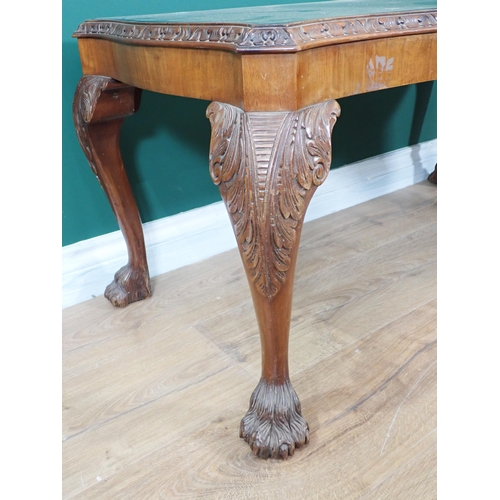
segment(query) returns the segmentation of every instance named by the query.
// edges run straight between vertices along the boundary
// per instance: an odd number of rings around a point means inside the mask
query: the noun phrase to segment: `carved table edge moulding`
[[[78,38],[95,37],[134,44],[163,46],[168,45],[183,47],[209,48],[220,49],[243,53],[250,52],[293,52],[336,43],[345,43],[368,39],[383,38],[429,32],[435,32],[437,27],[437,10],[416,11],[327,19],[317,21],[294,23],[283,25],[266,25],[262,26],[239,24],[216,23],[212,24],[164,23],[140,23],[106,20],[91,20],[81,23],[73,36]]]
[[[80,144],[95,175],[106,193],[127,245],[129,263],[117,272],[105,295],[113,305],[120,307],[151,296],[151,289],[141,220],[120,153],[119,134],[124,118],[138,112],[142,88],[189,97],[210,98],[207,114],[211,127],[209,170],[212,180],[218,187],[228,212],[249,284],[260,334],[262,353],[262,372],[260,381],[250,398],[250,407],[240,424],[240,435],[258,457],[286,458],[309,441],[309,427],[302,415],[300,402],[289,378],[288,348],[294,276],[301,231],[307,207],[316,189],[327,178],[331,160],[331,134],[340,112],[336,92],[343,96],[437,78],[435,63],[437,12],[433,9],[330,18],[311,21],[263,25],[239,23],[160,23],[113,19],[85,21],[76,31],[84,73],[76,89],[73,105],[74,123]],[[372,61],[385,63],[386,75],[394,71],[393,80],[369,81],[376,73]],[[231,78],[217,79],[214,88],[208,87],[215,68],[229,73]],[[389,46],[403,63],[397,67],[391,57],[381,56],[379,50],[387,51]],[[349,63],[349,78],[342,79]],[[243,98],[233,88],[244,89]],[[302,86],[293,86],[300,76]],[[343,4],[364,4],[362,0]],[[299,52],[308,56],[299,61]],[[273,90],[284,82],[278,93]],[[100,74],[91,73],[97,67]],[[324,5],[336,2],[318,2]]]

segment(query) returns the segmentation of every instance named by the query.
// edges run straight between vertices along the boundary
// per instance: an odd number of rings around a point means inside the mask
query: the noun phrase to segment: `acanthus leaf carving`
[[[110,78],[98,75],[84,75],[79,82],[75,94],[73,104],[73,118],[75,127],[80,144],[88,160],[90,167],[97,177],[97,172],[94,160],[93,148],[91,147],[88,132],[88,124],[92,119],[99,98],[103,90],[105,90],[111,80]]]
[[[258,290],[270,299],[278,293],[286,279],[291,265],[291,254],[298,242],[297,233],[314,190],[325,180],[329,170],[331,159],[331,132],[341,110],[336,101],[328,101],[296,112],[248,113],[228,104],[212,103],[206,111],[212,125],[212,134],[210,158],[210,170],[213,181],[218,185],[230,216],[238,244],[248,273]]]

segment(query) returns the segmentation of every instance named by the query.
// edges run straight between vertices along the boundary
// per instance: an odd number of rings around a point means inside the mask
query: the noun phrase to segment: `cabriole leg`
[[[207,114],[212,126],[210,153],[210,171],[213,181],[218,185],[232,223],[250,287],[260,332],[262,351],[262,377],[250,400],[250,408],[241,422],[240,435],[252,448],[253,453],[261,457],[286,458],[309,441],[308,425],[302,416],[300,402],[290,381],[288,366],[288,347],[294,274],[302,225],[307,206],[315,190],[325,179],[329,171],[331,156],[331,133],[340,111],[337,101],[328,101],[294,112],[245,112],[231,105],[214,102],[208,107]]]
[[[128,263],[116,273],[113,282],[105,289],[105,296],[114,306],[123,307],[131,303],[152,296],[141,220],[121,157],[119,142],[120,128],[125,118],[138,110],[141,90],[123,84],[105,76],[87,75],[81,78],[76,90],[73,105],[73,116],[78,139],[91,167],[107,196],[124,237],[128,252]]]

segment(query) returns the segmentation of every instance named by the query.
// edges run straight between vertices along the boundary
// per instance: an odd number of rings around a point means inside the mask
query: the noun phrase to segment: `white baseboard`
[[[357,162],[331,171],[323,185],[319,187],[312,199],[305,218],[306,222],[341,210],[425,180],[437,162],[437,140],[432,140]],[[151,277],[191,264],[236,247],[234,235],[223,203],[219,202],[204,207],[143,224],[149,268]],[[105,288],[112,280],[115,272],[127,262],[127,250],[120,231],[111,233],[63,247],[62,252],[62,303],[63,308],[79,303],[103,294]]]

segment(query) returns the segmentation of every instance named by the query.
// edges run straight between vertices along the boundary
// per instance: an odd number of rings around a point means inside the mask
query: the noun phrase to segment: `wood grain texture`
[[[127,82],[141,89],[162,93],[208,100],[228,102],[236,106],[243,106],[243,88],[240,56],[227,52],[212,50],[201,50],[183,49],[174,47],[166,50],[160,47],[136,46],[99,39],[79,39],[78,43],[83,72],[92,75],[106,75],[123,82]]]
[[[435,499],[436,491],[436,186],[425,182],[303,225],[290,338],[290,375],[310,428],[310,444],[287,462],[271,459],[265,462],[251,455],[246,444],[237,437],[240,420],[260,375],[259,338],[256,328],[244,328],[241,324],[253,325],[253,309],[236,249],[153,279],[154,297],[122,309],[113,309],[103,297],[63,310],[63,458],[62,487],[64,499],[208,498],[213,499],[261,499],[276,496],[293,499]]]
[[[437,33],[424,33],[410,35],[359,41],[348,44],[335,44],[294,53],[276,53],[236,54],[220,50],[134,45],[102,39],[82,38],[78,40],[83,72],[88,75],[105,75],[138,88],[163,93],[227,103],[249,111],[294,111],[324,101],[389,88],[437,79]]]
[[[297,53],[298,64],[297,81],[298,106],[302,107],[331,98],[339,99],[348,96],[437,79],[437,33],[410,36],[403,36],[394,38],[371,40],[345,45],[334,45]]]

